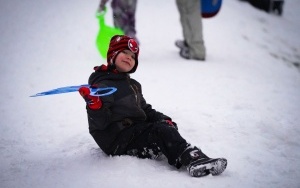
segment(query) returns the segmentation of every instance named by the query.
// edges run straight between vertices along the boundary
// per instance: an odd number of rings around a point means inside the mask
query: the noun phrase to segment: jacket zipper
[[[135,92],[134,93],[136,101],[136,103],[138,103],[137,94],[137,93],[133,87],[134,86],[130,85],[131,89]]]

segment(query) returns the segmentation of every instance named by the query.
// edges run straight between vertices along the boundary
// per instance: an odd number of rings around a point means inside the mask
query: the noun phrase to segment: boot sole
[[[188,167],[188,170],[191,176],[196,177],[202,177],[211,174],[214,176],[218,175],[225,171],[225,170],[227,166],[227,160],[223,158],[218,158],[216,159],[211,159],[202,164],[193,164]]]
[[[223,158],[218,159],[217,161],[213,162],[212,166],[214,166],[210,169],[210,173],[214,176],[218,175],[225,171],[225,170],[227,166],[227,160]]]

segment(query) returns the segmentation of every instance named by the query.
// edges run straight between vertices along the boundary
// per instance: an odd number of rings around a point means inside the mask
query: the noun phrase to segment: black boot
[[[226,168],[227,164],[227,160],[223,158],[210,158],[205,155],[201,150],[196,147],[193,147],[189,146],[182,154],[180,157],[180,162],[187,167],[187,169],[190,175],[194,177],[200,177],[212,174],[213,176],[221,174]]]

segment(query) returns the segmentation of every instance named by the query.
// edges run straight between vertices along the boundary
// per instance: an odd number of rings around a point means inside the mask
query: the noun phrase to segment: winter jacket
[[[93,68],[96,70],[90,75],[89,84],[98,87],[116,87],[117,91],[110,95],[101,97],[103,105],[99,110],[92,110],[87,107],[88,120],[89,126],[89,131],[101,149],[108,155],[122,155],[126,150],[126,146],[129,144],[134,132],[137,132],[132,128],[137,124],[144,124],[145,128],[150,123],[160,121],[164,119],[170,119],[169,117],[153,109],[151,105],[146,102],[142,94],[141,84],[135,80],[130,78],[128,73],[119,73],[107,70],[106,65],[101,65],[103,66]]]

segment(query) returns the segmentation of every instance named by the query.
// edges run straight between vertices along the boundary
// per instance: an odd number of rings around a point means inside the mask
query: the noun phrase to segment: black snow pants
[[[132,127],[133,133],[132,137],[126,149],[127,154],[131,155],[133,150],[138,152],[138,157],[147,158],[143,157],[143,153],[147,155],[147,151],[151,151],[155,154],[157,147],[167,158],[169,164],[180,168],[181,164],[179,163],[178,159],[183,152],[189,145],[186,141],[179,133],[176,129],[172,127],[165,123],[139,123],[141,124],[136,124]]]

